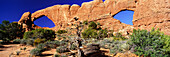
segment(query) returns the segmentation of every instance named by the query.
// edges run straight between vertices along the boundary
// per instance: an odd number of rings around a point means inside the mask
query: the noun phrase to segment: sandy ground
[[[3,47],[0,47],[0,57],[29,57],[29,51],[35,47],[27,46],[22,46],[19,44],[9,44],[7,45],[3,45]],[[16,55],[17,50],[18,51],[21,51],[19,56]],[[20,48],[24,48],[25,47],[28,49],[24,50],[20,50]]]
[[[20,44],[10,44],[6,45],[2,45],[5,47],[0,47],[0,57],[30,57],[30,53],[29,55],[30,50],[34,49],[36,47],[29,46],[23,46]],[[121,53],[117,53],[117,54],[113,56],[113,54],[109,54],[109,49],[105,49],[101,48],[100,50],[105,52],[105,55],[113,57],[140,57],[135,55],[135,54],[129,52]],[[56,53],[56,49],[49,49],[51,50],[44,51],[41,56],[35,56],[38,57],[54,57],[52,56]],[[16,51],[21,51],[20,54],[18,55],[16,55]],[[20,48],[24,49],[22,48],[26,47],[26,50],[20,50],[22,49]]]
[[[3,47],[0,47],[0,57],[30,57],[30,53],[29,55],[30,50],[34,49],[36,47],[28,46],[23,46],[20,44],[10,44],[6,45],[3,45]],[[35,56],[38,57],[52,57],[54,53],[55,54],[56,53],[56,49],[52,49],[50,50],[44,51],[41,56]],[[18,55],[16,55],[17,50],[18,51],[20,51],[20,54]],[[26,47],[26,50],[21,50],[22,47],[22,49]]]
[[[0,50],[0,57],[9,57],[9,55],[16,51],[17,51],[18,48],[20,48],[20,44],[10,44],[8,45],[2,45],[5,47],[1,47]]]

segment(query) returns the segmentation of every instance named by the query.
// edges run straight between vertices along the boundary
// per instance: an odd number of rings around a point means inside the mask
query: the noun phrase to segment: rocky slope
[[[149,30],[153,27],[158,28],[166,34],[170,35],[170,1],[168,0],[105,0],[104,2],[101,0],[93,0],[95,1],[88,2],[84,2],[81,7],[78,5],[71,5],[73,6],[67,5],[56,5],[40,10],[37,11],[31,14],[30,12],[25,12],[19,21],[20,25],[21,24],[28,30],[30,30],[36,28],[41,28],[35,25],[34,25],[33,21],[43,16],[46,16],[54,22],[55,26],[55,27],[49,29],[52,29],[57,31],[59,29],[64,29],[70,26],[78,21],[80,21],[82,22],[86,20],[90,21],[94,21],[99,22],[102,26],[102,28],[106,28],[111,30],[118,31],[122,29],[126,29],[130,31],[135,28],[136,29],[145,29]],[[122,23],[118,20],[113,18],[114,15],[123,10],[130,10],[134,11],[133,22],[133,26]],[[79,20],[75,20],[75,18],[77,19]]]

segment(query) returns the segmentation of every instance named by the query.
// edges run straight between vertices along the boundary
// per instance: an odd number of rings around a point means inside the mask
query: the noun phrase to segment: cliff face
[[[40,10],[37,11],[29,15],[28,14],[29,12],[24,13],[20,20],[19,21],[20,24],[24,24],[26,23],[22,21],[27,19],[32,21],[32,25],[29,27],[35,28],[39,28],[39,27],[33,24],[33,21],[43,16],[46,16],[54,22],[55,25],[56,26],[50,29],[56,30],[61,29],[65,29],[65,28],[70,26],[78,21],[86,21],[84,20],[100,22],[103,28],[111,29],[112,30],[117,31],[121,29],[125,29],[132,30],[133,28],[137,29],[139,29],[137,28],[150,30],[152,27],[159,28],[164,32],[169,35],[170,35],[170,27],[170,1],[168,0],[105,0],[104,2],[101,0],[93,0],[95,1],[87,2],[83,3],[81,7],[78,5],[71,5],[73,6],[67,5],[56,5]],[[130,10],[134,11],[133,22],[134,25],[133,26],[122,23],[118,20],[113,18],[113,16],[123,10]],[[75,18],[79,19],[76,22]],[[31,16],[29,19],[28,17],[31,15]],[[27,23],[26,25],[28,26]]]
[[[139,0],[136,6],[135,13],[134,11],[133,21],[134,27],[136,27],[149,30],[153,27],[158,28],[166,34],[170,35],[170,0]]]

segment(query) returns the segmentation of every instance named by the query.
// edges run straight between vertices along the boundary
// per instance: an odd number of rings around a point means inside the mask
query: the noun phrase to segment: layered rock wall
[[[69,26],[78,21],[82,21],[82,22],[86,20],[100,22],[102,26],[102,28],[106,28],[108,29],[117,31],[123,29],[127,29],[132,30],[134,26],[134,28],[139,29],[137,28],[144,29],[148,29],[148,30],[153,27],[162,29],[160,30],[170,35],[170,33],[166,31],[170,31],[170,10],[170,1],[168,0],[105,0],[104,2],[101,0],[93,0],[95,1],[88,2],[84,2],[81,7],[78,5],[71,5],[73,6],[67,5],[56,5],[40,10],[37,11],[31,14],[31,18],[29,18],[32,22],[39,18],[43,16],[46,16],[54,22],[55,25],[56,26],[50,29],[56,30],[60,29],[64,29]],[[133,22],[133,26],[122,23],[118,20],[113,18],[113,16],[123,10],[130,10],[134,11]],[[24,18],[21,18],[20,21],[21,22]],[[76,22],[75,18],[79,18],[78,19]],[[25,16],[24,14],[22,17]],[[36,27],[38,26],[33,26]]]

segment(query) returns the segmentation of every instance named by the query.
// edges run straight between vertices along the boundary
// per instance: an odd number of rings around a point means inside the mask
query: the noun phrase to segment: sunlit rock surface
[[[31,19],[31,20],[30,24],[32,24],[31,27],[32,28],[41,28],[31,23],[32,22],[39,18],[43,16],[46,16],[54,22],[55,26],[55,27],[49,29],[52,29],[56,31],[60,29],[65,29],[70,26],[72,25],[70,24],[77,22],[77,21],[82,21],[82,22],[86,20],[91,21],[99,22],[102,26],[103,29],[106,28],[110,30],[118,31],[123,29],[127,29],[127,31],[132,31],[132,29],[145,29],[149,30],[153,27],[156,28],[160,28],[160,30],[166,34],[170,35],[170,1],[168,0],[105,0],[105,2],[104,2],[101,0],[93,0],[95,1],[88,2],[84,2],[81,7],[78,5],[71,5],[73,6],[67,5],[56,5],[40,10],[37,11],[29,15],[28,15],[27,11],[26,13],[24,13],[19,22],[20,23],[27,25],[27,24],[21,22],[26,19]],[[133,26],[122,23],[118,20],[113,18],[113,16],[123,10],[130,10],[134,11],[133,22]],[[74,20],[74,18],[78,18],[78,20]],[[31,15],[31,17],[29,16]]]

